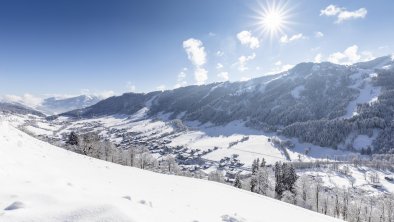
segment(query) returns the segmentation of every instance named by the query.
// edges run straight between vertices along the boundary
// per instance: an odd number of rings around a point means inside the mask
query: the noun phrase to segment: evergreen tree
[[[266,166],[266,162],[264,158],[263,157],[260,165],[260,168],[262,168]]]
[[[275,165],[275,169],[274,167],[275,173],[275,192],[277,197],[280,198],[281,198],[282,194],[284,190],[283,181],[283,176],[282,169],[281,165],[283,165],[279,162],[276,162]]]
[[[79,140],[78,135],[74,132],[72,131],[68,136],[67,141],[66,139],[66,144],[73,145],[74,145],[78,146],[79,144]]]
[[[289,191],[293,193],[295,193],[295,184],[298,178],[293,166],[285,163],[278,163],[278,161],[275,165],[275,183],[276,181],[275,188],[275,192],[278,198],[282,198],[282,195],[284,191]]]
[[[260,168],[255,176],[256,178],[257,184],[256,189],[256,193],[262,194],[267,196],[270,185],[269,180],[269,174],[266,168]]]
[[[283,181],[285,189],[293,193],[295,193],[295,184],[298,177],[292,165],[284,164],[282,166],[283,177]]]
[[[242,182],[241,182],[239,174],[237,174],[235,178],[234,185],[233,183],[234,187],[241,188],[242,188]]]
[[[256,192],[257,184],[257,178],[253,175],[250,180],[250,191],[252,192]]]
[[[259,159],[255,159],[254,161],[253,159],[252,168],[252,174],[255,175],[259,169]]]

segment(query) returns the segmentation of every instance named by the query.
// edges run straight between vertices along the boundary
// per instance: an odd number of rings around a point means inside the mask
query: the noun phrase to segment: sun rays
[[[291,9],[286,2],[280,1],[268,1],[264,4],[259,3],[257,8],[255,9],[256,15],[252,17],[256,20],[255,26],[257,26],[258,31],[265,36],[268,36],[271,40],[276,37],[285,33],[285,32],[289,27],[292,23],[290,20],[291,16]]]

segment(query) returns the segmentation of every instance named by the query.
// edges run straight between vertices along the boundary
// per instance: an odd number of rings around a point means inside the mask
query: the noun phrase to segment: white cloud
[[[112,90],[106,90],[97,92],[93,92],[89,89],[81,89],[80,92],[81,95],[88,95],[96,96],[102,99],[105,99],[115,95],[115,92]],[[56,98],[62,99],[63,98],[68,98],[77,96],[79,95],[56,95]]]
[[[102,99],[105,99],[110,97],[115,96],[115,92],[111,90],[106,90],[104,91],[99,92],[92,94],[99,97]]]
[[[254,52],[252,55],[248,56],[244,56],[244,55],[238,58],[238,69],[242,72],[247,70],[249,68],[246,65],[248,61],[255,59],[256,55]]]
[[[289,43],[297,40],[306,39],[306,37],[301,33],[288,37],[290,36],[284,35],[280,38],[280,42],[283,43]]]
[[[320,53],[316,55],[314,59],[314,62],[317,63],[321,63],[323,57],[324,56]]]
[[[175,83],[174,89],[186,86],[187,84],[187,82],[185,81],[181,81],[183,82],[180,82],[176,84]]]
[[[162,85],[157,86],[156,89],[160,91],[164,91],[166,88],[166,86],[162,84]]]
[[[188,69],[187,68],[183,68],[181,72],[178,74],[177,78],[177,82],[175,86],[173,87],[176,88],[183,87],[187,85],[187,81],[185,80],[187,75],[186,73]]]
[[[80,91],[81,95],[90,95],[91,93],[90,89],[81,89]]]
[[[274,74],[287,71],[295,66],[290,64],[285,64],[283,65],[282,61],[278,61],[274,64],[275,66],[272,70],[272,71],[267,74]]]
[[[217,76],[221,79],[225,81],[228,81],[229,80],[229,76],[228,72],[219,72]]]
[[[374,58],[371,52],[365,51],[360,53],[358,52],[359,48],[357,45],[354,45],[349,47],[342,52],[336,52],[329,55],[328,60],[329,61],[333,63],[340,64],[351,64],[363,61],[367,61],[372,59]]]
[[[130,92],[135,92],[136,90],[136,86],[130,82],[127,82],[126,87],[127,91]]]
[[[185,50],[188,56],[188,59],[196,66],[201,66],[205,64],[206,62],[206,55],[205,50],[201,41],[197,39],[196,39],[191,38],[183,42],[183,47]]]
[[[28,93],[25,93],[25,94],[21,96],[13,95],[7,95],[3,96],[2,100],[8,102],[19,103],[34,108],[38,106],[42,103],[43,99],[43,98],[38,97]]]
[[[367,9],[363,8],[353,11],[349,11],[345,9],[347,8],[341,8],[337,6],[333,5],[330,5],[325,8],[326,9],[321,10],[320,16],[336,16],[337,18],[336,23],[341,23],[344,21],[354,19],[365,18],[368,12],[367,13]]]
[[[238,33],[237,36],[238,39],[242,45],[246,45],[252,49],[256,49],[260,47],[260,43],[258,38],[253,36],[250,31],[242,31]]]
[[[223,52],[219,50],[216,52],[216,56],[221,57],[224,55],[224,52]]]
[[[361,8],[355,11],[343,11],[340,13],[339,13],[337,22],[340,23],[343,21],[351,19],[364,18],[365,18],[367,14],[367,10],[365,8]]]
[[[246,76],[242,76],[244,77],[241,77],[240,81],[247,81],[251,79],[251,77]]]
[[[318,31],[319,32],[315,32],[315,36],[316,38],[320,38],[324,37],[324,34],[322,32]]]
[[[362,61],[368,61],[372,60],[376,58],[377,57],[373,56],[373,53],[368,51],[364,51],[361,53],[362,57]]]
[[[224,66],[220,63],[217,63],[216,68],[217,69],[222,69],[223,67]]]
[[[285,66],[284,64],[281,68],[281,72],[287,71],[293,68],[294,66],[295,65],[287,64]]]
[[[186,77],[187,68],[185,68],[178,74],[177,79],[178,83],[179,81],[183,81]]]
[[[330,5],[328,6],[324,9],[320,11],[320,16],[324,15],[327,16],[334,16],[340,13],[343,9],[338,7],[334,5]]]
[[[195,69],[194,76],[197,84],[204,84],[205,82],[208,78],[208,72],[207,70],[203,68],[203,66],[206,62],[206,53],[203,44],[200,40],[191,38],[183,42],[183,47],[188,55],[188,59],[192,62],[195,67]]]
[[[195,79],[197,84],[199,85],[204,84],[207,79],[208,79],[208,74],[207,76],[208,71],[206,69],[199,67],[197,67],[194,74],[195,74]]]

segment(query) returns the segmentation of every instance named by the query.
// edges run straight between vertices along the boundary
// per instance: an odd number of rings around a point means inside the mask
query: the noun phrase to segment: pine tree
[[[298,177],[292,165],[291,165],[284,163],[282,164],[277,162],[275,165],[275,182],[276,180],[275,188],[275,192],[277,196],[277,198],[281,198],[284,191],[289,191],[293,193],[295,193],[295,184],[298,178]]]
[[[286,169],[287,174],[285,176],[286,187],[290,192],[295,193],[295,184],[298,178],[298,177],[293,166],[291,165],[289,166],[287,166],[287,171]]]
[[[283,191],[284,191],[283,182],[282,164],[278,162],[276,162],[275,165],[275,191],[277,198],[281,198]]]
[[[234,187],[241,188],[242,188],[242,182],[241,182],[239,174],[237,174],[235,178],[234,185],[233,183]]]
[[[250,180],[250,191],[252,192],[256,192],[257,184],[257,177],[256,179],[255,175],[252,175],[251,179]]]
[[[263,157],[260,165],[260,168],[262,168],[266,166],[266,162],[264,158]]]
[[[259,159],[255,159],[254,161],[253,159],[252,168],[252,174],[255,175],[259,169]]]
[[[72,131],[69,135],[67,139],[66,144],[73,145],[74,145],[78,146],[79,144],[79,140],[78,135],[74,132]]]

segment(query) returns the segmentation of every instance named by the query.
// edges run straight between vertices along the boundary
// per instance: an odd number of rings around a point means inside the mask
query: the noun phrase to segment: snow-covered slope
[[[117,165],[83,156],[61,149],[38,140],[16,129],[3,120],[0,124],[0,185],[0,221],[116,221],[290,221],[314,222],[321,221],[338,221],[332,218],[265,197],[221,184],[197,179],[159,174],[134,168]]]

